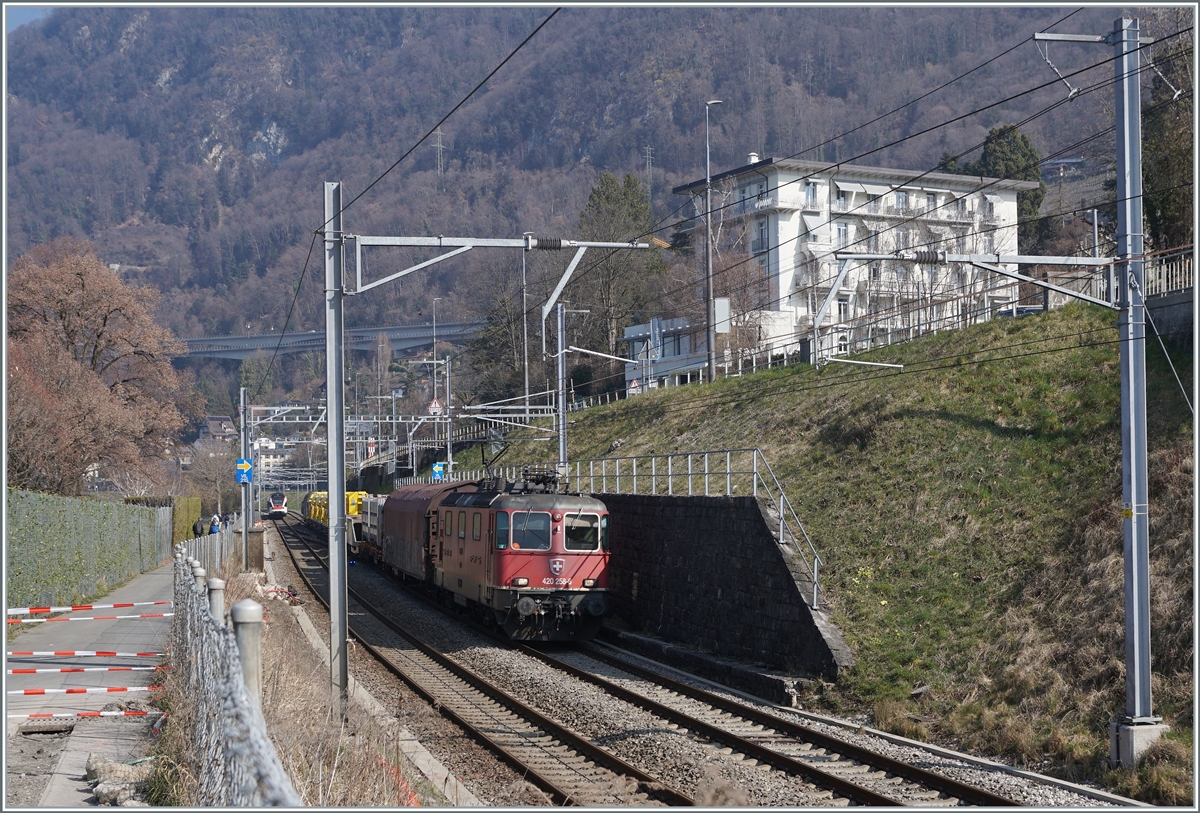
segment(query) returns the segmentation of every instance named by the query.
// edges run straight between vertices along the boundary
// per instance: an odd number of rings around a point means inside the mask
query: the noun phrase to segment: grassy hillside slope
[[[573,415],[568,442],[572,459],[605,456],[613,441],[623,439],[618,455],[759,446],[783,483],[825,562],[823,577],[828,607],[859,659],[847,679],[806,701],[812,706],[873,712],[877,724],[909,735],[944,741],[1078,777],[1105,773],[1108,719],[1124,709],[1120,382],[1115,314],[1092,306],[1073,305],[1049,314],[992,322],[877,351],[858,358],[904,364],[904,371],[837,365],[775,369],[707,385],[667,389]],[[1192,419],[1157,341],[1148,345],[1150,428],[1152,607],[1155,710],[1176,727],[1158,774],[1111,774],[1109,782],[1146,797],[1178,802],[1191,797],[1178,763],[1191,740],[1193,683]],[[547,460],[553,444],[530,443],[507,454],[504,462]],[[1190,359],[1176,357],[1175,364],[1190,390]],[[476,465],[477,452],[462,453],[462,465]]]

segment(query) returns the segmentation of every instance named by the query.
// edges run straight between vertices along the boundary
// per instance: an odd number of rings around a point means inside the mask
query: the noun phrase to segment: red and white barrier
[[[15,714],[7,715],[8,719],[40,719],[82,717],[144,716],[155,715],[166,716],[166,712],[160,711],[126,710],[122,711],[90,711],[70,713],[49,713]]]
[[[87,656],[104,657],[165,657],[166,653],[146,652],[139,652],[127,653],[111,651],[88,651],[75,650],[71,651],[10,651],[6,653],[8,657],[22,656],[29,657],[83,657]]]
[[[105,604],[76,605],[55,607],[54,606],[7,609],[7,615],[36,614],[46,614],[60,612],[68,612],[101,609],[126,608],[127,607],[161,605],[172,605],[171,600]]]
[[[95,616],[91,617],[71,617],[47,619],[8,619],[7,624],[17,624],[48,623],[58,622],[104,620],[125,619],[156,618],[172,617],[175,613],[145,613],[147,614],[129,615]]]
[[[13,669],[7,670],[7,674],[11,675],[22,674],[55,673],[98,672],[133,671],[167,671],[170,667],[164,666],[150,666],[144,667],[122,666],[114,667],[89,667],[55,668]]]
[[[5,693],[9,695],[37,696],[51,694],[83,694],[116,693],[147,691],[162,691],[164,687],[160,686],[149,686],[147,687],[81,687],[61,689],[36,689],[14,690]]]

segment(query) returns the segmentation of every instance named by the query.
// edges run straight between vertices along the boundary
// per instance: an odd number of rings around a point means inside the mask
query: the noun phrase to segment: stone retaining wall
[[[596,494],[609,507],[612,551],[609,582],[614,614],[633,631],[647,633],[687,645],[718,656],[763,664],[770,668],[836,679],[839,671],[853,664],[853,655],[823,612],[811,610],[803,597],[812,593],[807,571],[790,545],[781,547],[768,519],[769,508],[757,498]]]
[[[1165,295],[1148,297],[1146,301],[1148,311],[1155,327],[1166,343],[1184,351],[1191,352],[1193,347],[1193,323],[1194,293],[1192,289]],[[1153,341],[1154,331],[1148,327],[1147,335],[1148,341]]]

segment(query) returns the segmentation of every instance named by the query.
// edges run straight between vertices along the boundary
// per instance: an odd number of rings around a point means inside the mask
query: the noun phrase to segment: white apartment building
[[[296,437],[291,437],[284,439],[265,437],[253,439],[252,448],[252,456],[255,461],[260,473],[263,475],[282,467],[295,450],[300,440]]]
[[[747,165],[712,176],[713,233],[724,263],[752,258],[722,275],[714,287],[732,295],[734,324],[752,324],[772,352],[796,352],[809,359],[815,345],[817,359],[853,352],[983,320],[1016,303],[1017,285],[1010,278],[963,263],[915,262],[915,252],[932,250],[955,254],[1017,254],[1017,192],[1038,188],[1036,183],[951,174],[787,159],[761,159],[751,152]],[[672,190],[691,197],[695,217],[687,223],[698,259],[703,258],[705,182],[701,179]],[[703,331],[697,332],[698,344],[704,344]]]

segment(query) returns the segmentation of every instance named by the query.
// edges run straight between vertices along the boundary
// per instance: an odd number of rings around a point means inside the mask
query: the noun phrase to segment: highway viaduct
[[[276,333],[236,336],[203,337],[184,339],[191,357],[241,360],[259,351],[274,352],[277,345],[279,354],[312,351],[325,353],[325,337],[323,331],[312,330],[307,332],[281,334]],[[386,335],[394,354],[422,347],[431,347],[433,342],[433,324],[410,325],[355,328],[345,331],[344,347],[348,350],[374,351],[379,334]],[[447,343],[462,344],[471,339],[486,322],[480,320],[442,323],[437,324],[437,339]]]

